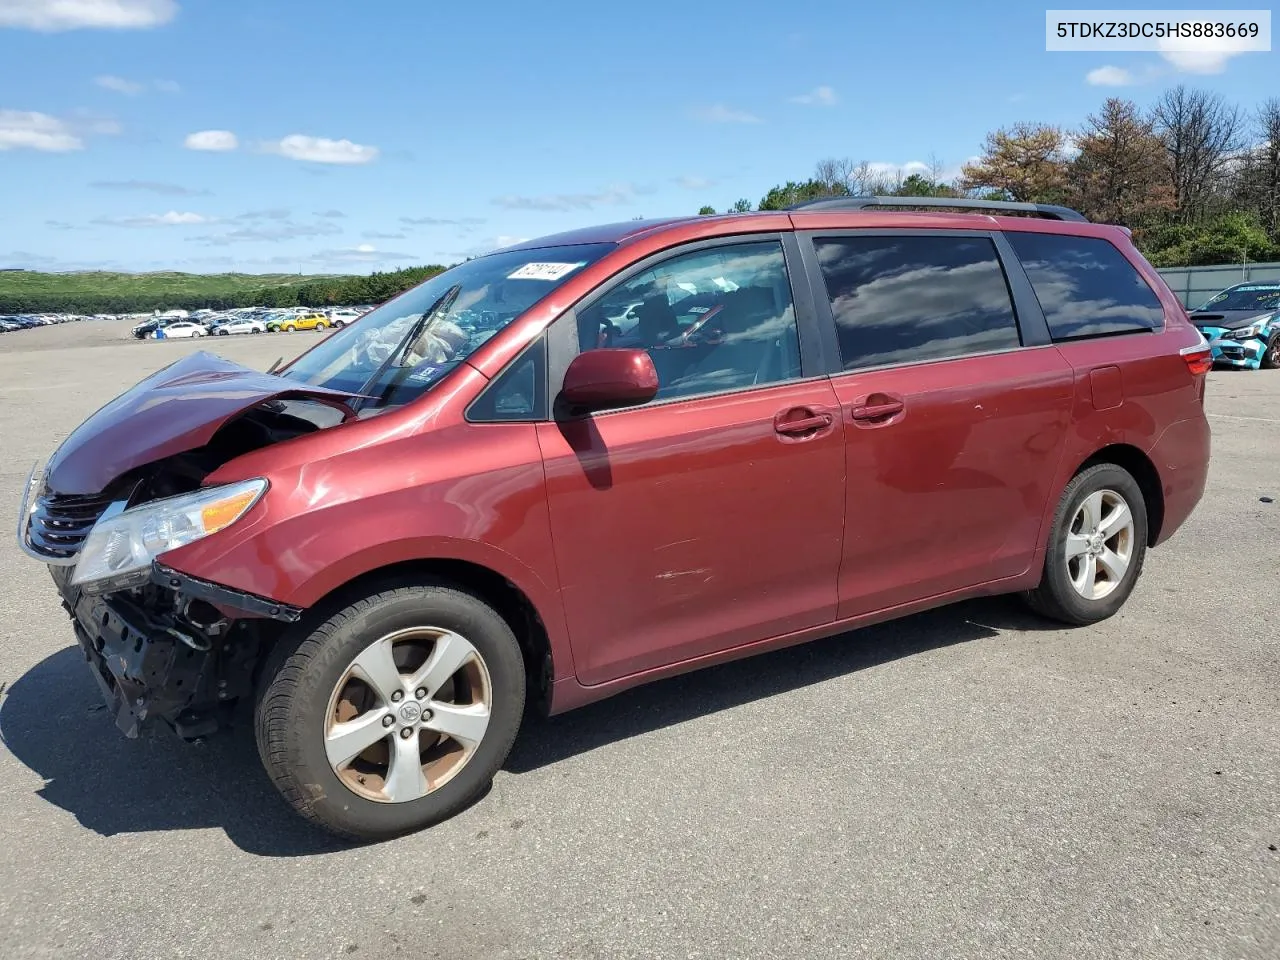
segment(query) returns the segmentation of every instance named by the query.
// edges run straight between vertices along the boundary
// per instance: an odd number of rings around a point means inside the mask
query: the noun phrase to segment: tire
[[[335,320],[333,324],[335,330],[340,329],[344,326],[344,321],[340,320]]]
[[[260,759],[280,792],[300,815],[347,839],[381,840],[417,831],[455,815],[482,794],[507,758],[522,720],[525,697],[525,667],[519,644],[505,620],[477,596],[444,581],[431,581],[407,585],[388,585],[338,611],[309,632],[283,637],[264,665],[254,719]],[[417,628],[443,631],[450,644],[462,639],[480,657],[457,669],[449,681],[424,700],[397,690],[399,707],[351,674],[354,660]],[[420,726],[430,722],[431,705],[442,718],[443,690],[467,688],[475,679],[489,694],[488,721],[468,758],[461,741],[442,740],[432,746],[434,733]],[[441,766],[442,760],[428,760],[432,778],[442,782],[421,796],[418,777],[399,803],[389,799],[392,768],[404,728],[400,710],[419,703],[423,705],[417,744],[429,759],[451,744],[460,760],[452,771]],[[375,711],[383,713],[382,721],[364,726],[376,736],[388,718],[394,725],[341,770],[330,763],[326,746],[346,721],[356,722]],[[481,697],[453,697],[453,704],[481,702]],[[410,653],[423,653],[412,636],[405,645]],[[400,672],[390,686],[407,681]]]
[[[297,330],[295,326],[291,324],[283,326],[283,331],[291,333]]]
[[[327,329],[328,324],[322,321],[316,323],[315,330],[318,332]]]
[[[1260,364],[1261,369],[1275,369],[1280,368],[1280,331],[1272,335],[1268,342]]]
[[[228,331],[224,330],[219,330],[218,332],[217,330],[217,335],[222,336],[227,336],[229,335]]]
[[[1093,466],[1076,475],[1064,490],[1053,519],[1041,583],[1023,596],[1029,606],[1041,615],[1073,625],[1093,624],[1113,616],[1124,604],[1132,592],[1141,573],[1147,549],[1148,519],[1146,504],[1140,487],[1131,474],[1117,465],[1106,463]],[[1100,577],[1092,586],[1093,597],[1086,596],[1073,582],[1082,580],[1081,564],[1088,564],[1095,541],[1089,541],[1090,530],[1086,526],[1083,537],[1073,533],[1073,527],[1082,519],[1085,502],[1101,493],[1102,520],[1108,519],[1118,499],[1128,507],[1131,520],[1127,536],[1123,536],[1123,528],[1099,545],[1110,552],[1092,558]],[[1109,577],[1103,557],[1126,559],[1127,563],[1120,578]],[[1073,560],[1068,558],[1069,538],[1072,551],[1088,541],[1091,546]]]

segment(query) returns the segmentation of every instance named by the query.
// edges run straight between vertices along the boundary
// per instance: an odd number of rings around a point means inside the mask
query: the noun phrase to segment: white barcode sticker
[[[548,262],[536,262],[526,264],[508,275],[508,279],[527,279],[549,281],[560,279],[579,267],[583,266],[585,262],[570,263]]]

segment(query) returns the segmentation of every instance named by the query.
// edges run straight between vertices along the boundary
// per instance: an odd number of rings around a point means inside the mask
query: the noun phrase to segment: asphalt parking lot
[[[1118,617],[1091,629],[1056,630],[1007,600],[973,602],[654,685],[527,728],[488,796],[456,818],[423,834],[376,846],[345,848],[296,819],[271,788],[246,735],[186,747],[162,733],[134,742],[120,739],[103,708],[45,572],[4,535],[0,560],[0,957],[130,958],[439,957],[458,958],[1003,957],[1260,958],[1280,957],[1280,506],[1280,446],[1280,371],[1212,373],[1208,392],[1215,451],[1207,496],[1182,532],[1151,555],[1136,594]],[[260,368],[315,341],[311,333],[179,342],[132,342],[125,325],[87,322],[5,335],[0,341],[0,508],[16,518],[18,491],[31,466],[90,412],[145,375],[193,349],[210,349]]]

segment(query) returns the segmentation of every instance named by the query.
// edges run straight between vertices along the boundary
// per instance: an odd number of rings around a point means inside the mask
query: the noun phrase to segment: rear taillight
[[[1213,368],[1212,350],[1201,334],[1200,343],[1180,349],[1180,354],[1184,360],[1192,376],[1204,376]]]

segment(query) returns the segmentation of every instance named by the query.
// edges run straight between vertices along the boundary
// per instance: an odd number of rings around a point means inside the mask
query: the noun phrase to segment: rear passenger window
[[[836,323],[843,368],[849,370],[888,364],[947,358],[1015,348],[1020,342],[1011,296],[993,241],[984,237],[904,236],[869,235],[815,240],[815,246]]]
[[[1163,321],[1163,308],[1155,293],[1134,267],[1114,245],[1105,239],[1010,231],[1005,234],[1021,261],[1039,301],[1054,340],[1067,340],[1121,333],[1150,331],[1161,328]]]

